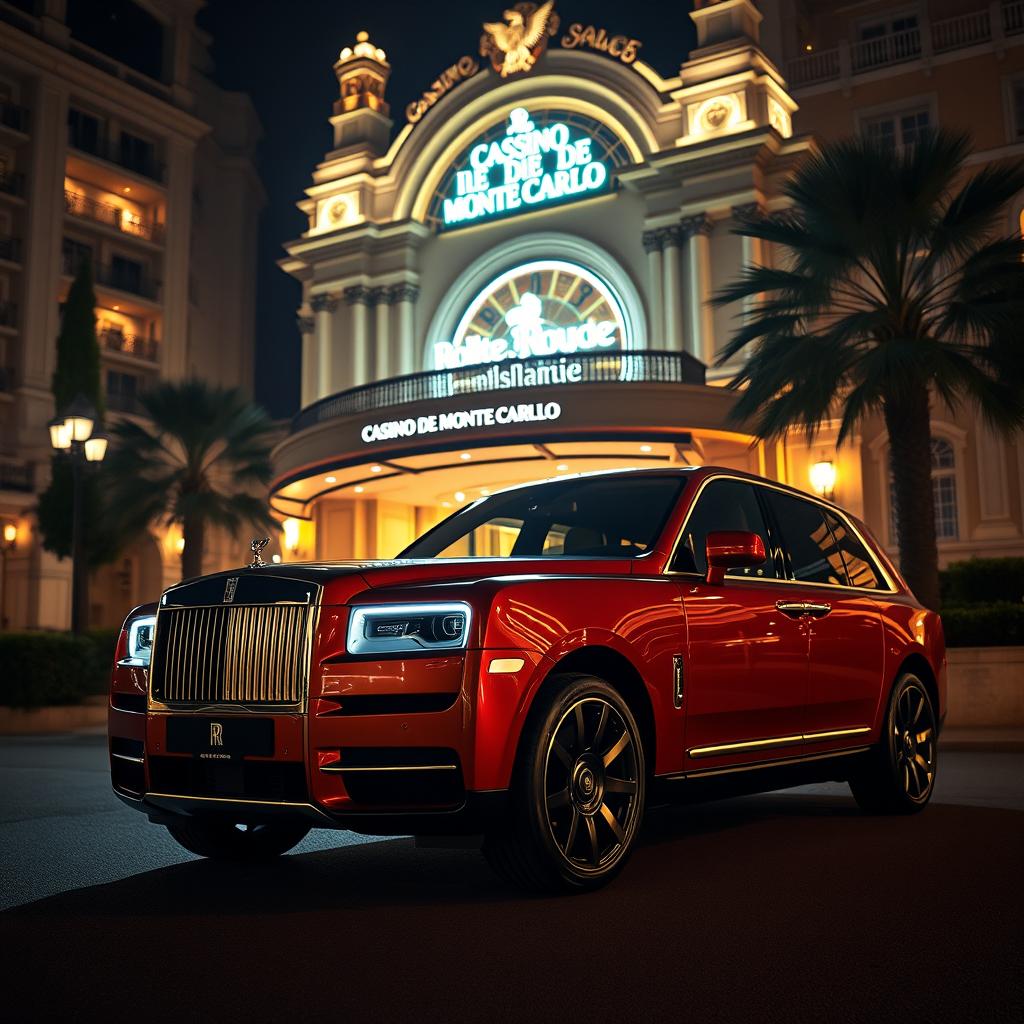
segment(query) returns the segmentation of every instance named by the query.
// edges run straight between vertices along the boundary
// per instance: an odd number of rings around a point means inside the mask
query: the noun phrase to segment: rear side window
[[[708,533],[715,531],[746,531],[758,534],[762,539],[766,553],[771,550],[768,536],[760,506],[752,485],[732,480],[713,480],[702,491],[687,521],[684,533],[679,543],[670,569],[676,572],[706,573],[706,542]],[[727,576],[757,578],[776,578],[776,571],[770,558],[759,565],[731,570]]]
[[[844,521],[829,511],[825,511],[825,517],[843,559],[850,586],[868,589],[885,589],[885,584],[877,565],[863,544]]]
[[[841,552],[826,521],[821,506],[771,489],[765,491],[787,552],[793,577],[798,581],[824,584],[847,585],[846,569]]]

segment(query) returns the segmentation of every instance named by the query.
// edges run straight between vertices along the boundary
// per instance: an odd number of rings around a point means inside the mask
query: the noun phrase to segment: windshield
[[[685,476],[646,476],[573,479],[524,487],[482,499],[451,516],[405,550],[399,558],[504,557],[601,557],[632,558],[647,552],[656,541],[687,482]]]

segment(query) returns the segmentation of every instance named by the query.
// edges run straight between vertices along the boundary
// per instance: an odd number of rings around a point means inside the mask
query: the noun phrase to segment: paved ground
[[[934,805],[915,819],[874,819],[856,813],[844,787],[822,786],[714,804],[653,812],[627,872],[606,891],[572,899],[524,899],[495,880],[474,851],[416,850],[410,841],[352,842],[342,833],[317,833],[275,868],[227,869],[180,853],[164,832],[114,800],[107,787],[102,736],[0,739],[0,905],[14,908],[0,915],[0,989],[5,1019],[278,1021],[323,1015],[366,1020],[584,1020],[819,1021],[982,1022],[1024,1020],[1024,755],[946,752]]]

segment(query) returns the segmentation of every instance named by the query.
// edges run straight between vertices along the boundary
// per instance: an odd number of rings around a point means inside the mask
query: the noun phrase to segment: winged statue
[[[520,72],[529,71],[534,65],[546,42],[545,36],[554,34],[558,27],[558,16],[553,14],[554,0],[548,0],[544,4],[520,3],[502,13],[506,22],[483,23],[485,34],[481,40],[481,54],[490,57],[496,70],[504,77]]]

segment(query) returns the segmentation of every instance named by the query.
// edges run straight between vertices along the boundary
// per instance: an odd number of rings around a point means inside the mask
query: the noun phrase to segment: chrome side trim
[[[808,755],[798,755],[773,760],[692,771],[657,777],[661,780],[672,781],[708,777],[745,772],[774,767],[782,767],[866,753],[871,749],[868,745]]]
[[[371,766],[345,767],[333,764],[320,767],[320,771],[328,773],[367,772],[421,771],[458,770],[458,766],[453,764],[435,765],[384,766],[375,767]]]
[[[695,759],[717,755],[739,753],[760,749],[788,746],[798,742],[813,743],[829,739],[858,735],[870,732],[870,726],[856,727],[810,733],[806,733],[740,742],[689,748],[686,755]]]
[[[127,755],[111,752],[110,756],[117,759],[138,764],[144,764],[144,758]]]
[[[818,587],[841,590],[861,594],[901,594],[883,564],[879,561],[873,549],[842,509],[826,501],[770,481],[755,480],[745,477],[722,473],[706,477],[700,484],[692,500],[686,516],[678,531],[666,564],[665,575],[705,579],[701,573],[673,571],[668,568],[673,563],[678,548],[684,536],[690,519],[703,491],[714,480],[732,480],[754,486],[766,487],[787,495],[806,500],[823,508],[839,518],[864,547],[872,562],[888,585],[888,589],[874,589],[837,584],[821,583],[763,577],[747,577],[727,576],[726,581],[734,583],[762,583]]]

